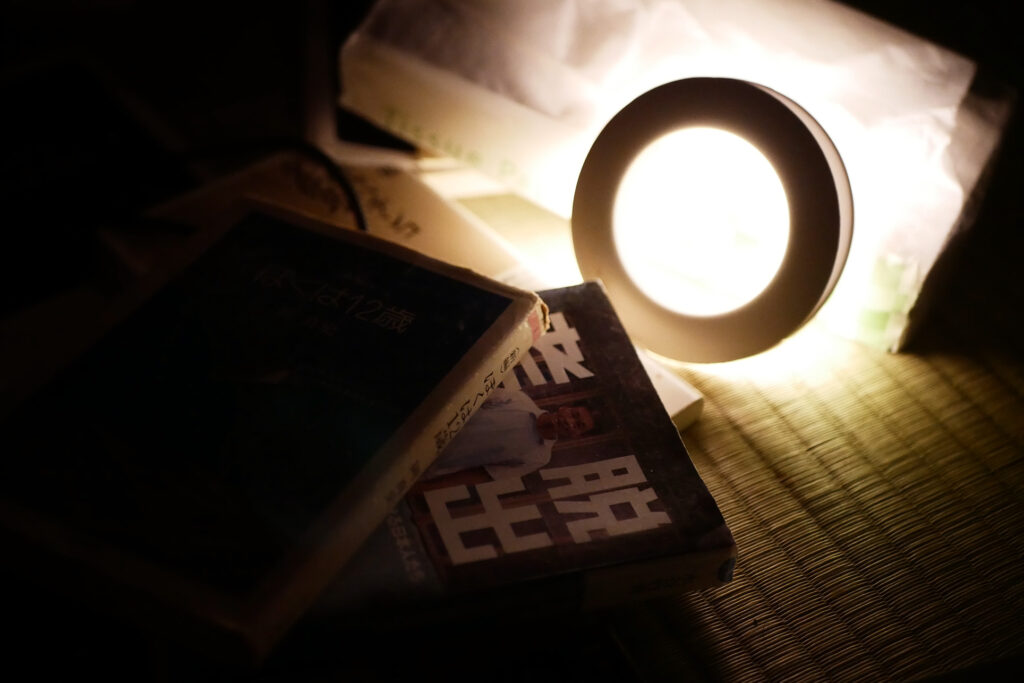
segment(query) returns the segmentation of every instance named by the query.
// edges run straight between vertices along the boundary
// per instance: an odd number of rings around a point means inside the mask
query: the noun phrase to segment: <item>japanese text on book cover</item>
[[[326,612],[429,605],[443,598],[619,566],[649,566],[654,573],[634,579],[633,593],[648,593],[649,581],[674,583],[664,572],[678,569],[707,575],[679,577],[682,588],[706,587],[728,580],[735,554],[733,539],[711,495],[697,473],[599,283],[540,293],[552,311],[551,326],[416,484],[330,590],[319,611]],[[677,561],[696,556],[711,558],[696,568]]]

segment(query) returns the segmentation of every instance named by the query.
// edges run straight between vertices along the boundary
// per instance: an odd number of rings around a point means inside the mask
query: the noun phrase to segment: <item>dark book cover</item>
[[[509,610],[598,608],[658,595],[715,586],[730,579],[736,550],[726,523],[692,463],[677,430],[660,401],[600,283],[587,284],[539,293],[551,309],[551,326],[395,509],[312,609],[311,625],[397,623]]]
[[[68,568],[69,582],[94,583],[132,612],[157,614],[158,627],[181,625],[220,647],[261,656],[331,578],[489,392],[546,323],[539,298],[351,231],[303,228],[279,216],[252,210],[49,384],[7,414],[0,425],[0,517],[12,564]],[[57,568],[54,581],[66,582]]]

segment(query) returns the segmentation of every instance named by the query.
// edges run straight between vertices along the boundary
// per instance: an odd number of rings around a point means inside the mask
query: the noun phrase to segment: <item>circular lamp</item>
[[[705,362],[733,360],[766,350],[797,330],[817,312],[834,287],[844,266],[852,235],[853,206],[849,182],[838,152],[819,124],[804,110],[783,95],[754,83],[726,78],[693,78],[668,83],[640,95],[611,119],[592,145],[578,179],[572,211],[573,245],[582,276],[602,281],[633,338],[657,354],[679,360]],[[708,306],[687,285],[687,268],[681,265],[671,291],[658,291],[658,272],[667,264],[683,264],[695,258],[694,270],[713,271],[728,283],[727,294]],[[695,253],[702,243],[724,243],[732,250],[723,261],[713,263]],[[661,237],[648,236],[645,248],[658,257],[649,263],[638,261],[631,237],[649,233],[653,225]],[[660,211],[630,218],[631,207],[649,207],[659,201]],[[766,239],[772,224],[780,224],[781,240]],[[697,204],[703,204],[704,215],[692,213]],[[651,163],[658,163],[660,170],[650,174]],[[676,239],[685,232],[692,236],[685,240]],[[724,226],[722,220],[744,225]]]

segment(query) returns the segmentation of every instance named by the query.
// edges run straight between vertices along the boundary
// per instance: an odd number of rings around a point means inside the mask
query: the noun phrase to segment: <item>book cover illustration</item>
[[[262,654],[303,611],[421,472],[547,323],[539,298],[358,234],[334,229],[333,235],[299,227],[270,213],[250,212],[56,379],[0,421],[0,524],[15,543],[43,548],[44,566],[73,565],[114,592],[129,595],[130,611],[166,612],[164,623],[200,624],[184,629],[241,636],[242,648]]]
[[[566,607],[598,607],[669,592],[709,587],[730,579],[735,556],[734,541],[713,499],[700,478],[600,284],[587,284],[539,293],[551,309],[551,326],[415,485],[312,609],[324,621],[410,615],[414,619],[451,611],[486,609],[489,604],[562,604]]]

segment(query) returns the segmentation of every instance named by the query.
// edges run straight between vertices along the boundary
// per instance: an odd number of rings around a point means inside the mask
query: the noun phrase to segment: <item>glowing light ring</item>
[[[598,135],[585,160],[577,184],[572,213],[573,245],[581,272],[586,279],[601,279],[627,328],[637,341],[663,356],[687,361],[718,362],[753,355],[769,348],[797,330],[816,313],[832,291],[845,263],[852,235],[853,205],[849,182],[839,154],[822,128],[809,114],[785,96],[759,85],[734,79],[692,78],[665,84],[643,94],[618,112]],[[658,137],[683,127],[719,128],[737,134],[758,148],[775,168],[786,194],[790,212],[789,243],[776,275],[759,295],[739,308],[718,315],[702,316],[688,315],[667,309],[642,292],[627,274],[615,244],[612,219],[618,185],[637,154]]]

